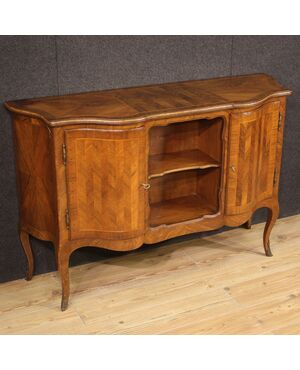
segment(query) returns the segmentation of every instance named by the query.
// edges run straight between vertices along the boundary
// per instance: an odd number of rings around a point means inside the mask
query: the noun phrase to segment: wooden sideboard
[[[250,225],[253,211],[264,206],[269,210],[263,237],[263,243],[266,255],[271,256],[269,237],[279,212],[278,192],[286,98],[291,93],[265,74],[250,75],[164,84],[6,102],[5,106],[11,112],[14,132],[20,211],[20,238],[28,261],[27,280],[32,279],[34,264],[29,235],[52,242],[55,248],[56,259],[62,282],[62,310],[67,309],[69,296],[69,257],[74,250],[86,246],[92,246],[121,251],[136,249],[145,243],[154,243],[185,234],[217,229],[225,225],[229,226]]]

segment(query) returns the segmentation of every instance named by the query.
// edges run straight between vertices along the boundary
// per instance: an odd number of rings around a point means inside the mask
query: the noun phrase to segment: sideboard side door
[[[229,140],[229,152],[226,201],[226,214],[231,215],[236,215],[252,211],[258,202],[268,198],[272,197],[274,186],[273,182],[275,173],[276,155],[280,102],[268,102],[257,110],[246,112],[233,113],[231,117]]]
[[[262,109],[262,116],[260,132],[260,146],[256,186],[257,198],[257,202],[267,199],[273,196],[275,182],[278,181],[279,173],[275,174],[275,170],[277,167],[277,146],[280,145],[279,141],[279,134],[280,124],[279,120],[281,120],[280,113],[280,101],[266,103]]]
[[[113,239],[127,239],[136,237],[143,234],[145,230],[145,192],[141,185],[145,181],[146,161],[145,128],[138,128],[125,130],[113,130],[81,128],[80,129],[65,130],[65,140],[67,157],[66,168],[69,220],[69,239],[86,239],[90,238]]]

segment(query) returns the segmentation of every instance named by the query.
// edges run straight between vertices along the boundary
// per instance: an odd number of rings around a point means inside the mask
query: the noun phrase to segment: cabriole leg
[[[29,234],[26,232],[22,230],[20,232],[20,238],[21,244],[25,253],[27,261],[27,267],[25,280],[31,280],[33,275],[34,266],[34,262],[32,250],[29,239]]]
[[[54,243],[55,259],[56,269],[59,270],[59,267],[58,254],[59,249],[58,244]]]
[[[58,266],[61,277],[62,289],[62,291],[61,310],[63,311],[67,310],[70,291],[69,280],[69,254],[64,251],[63,251],[61,247],[58,253]]]
[[[272,208],[268,208],[268,216],[266,224],[264,229],[263,240],[264,247],[266,256],[270,257],[272,254],[270,246],[270,234],[273,227],[278,217],[279,213],[279,209],[278,205],[277,205]]]

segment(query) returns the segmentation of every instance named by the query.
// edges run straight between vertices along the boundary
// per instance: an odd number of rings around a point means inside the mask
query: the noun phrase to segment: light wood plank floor
[[[29,282],[21,280],[0,284],[0,334],[300,334],[300,215],[278,220],[271,236],[271,244],[274,257],[268,258],[263,255],[262,234],[264,224],[254,225],[251,230],[239,228],[208,237],[179,242],[172,241],[150,249],[95,263],[70,268],[71,286],[71,295],[69,309],[64,312],[60,312],[60,281],[57,272],[36,276]]]

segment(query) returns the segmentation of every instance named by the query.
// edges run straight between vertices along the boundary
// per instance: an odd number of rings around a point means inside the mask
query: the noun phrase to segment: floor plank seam
[[[85,328],[87,328],[87,326],[85,322],[85,321],[82,316],[78,311],[76,308],[76,307],[73,306],[73,309],[76,313],[78,317],[81,321]]]
[[[162,315],[158,317],[152,318],[153,319],[141,323],[137,325],[130,325],[123,329],[120,329],[120,331],[124,332],[124,330],[131,330],[135,328],[143,327],[145,324],[154,323],[161,320],[162,319],[169,319],[171,320],[179,316],[182,316],[187,314],[188,313],[195,313],[200,312],[201,315],[201,310],[204,310],[210,307],[216,306],[216,302],[212,302],[214,303],[209,303],[205,305],[191,309],[171,314],[168,314]],[[219,305],[225,302],[232,300],[232,299],[233,298],[229,297],[228,298],[217,302]],[[171,331],[170,327],[168,330],[160,332],[159,334],[163,334],[167,331]],[[118,330],[116,333],[120,332]]]

